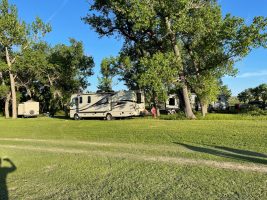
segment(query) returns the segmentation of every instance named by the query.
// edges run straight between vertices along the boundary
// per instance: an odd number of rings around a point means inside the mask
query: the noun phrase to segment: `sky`
[[[99,38],[97,34],[86,24],[80,19],[88,14],[89,3],[91,0],[9,0],[10,2],[18,7],[19,17],[29,23],[33,21],[37,15],[44,21],[49,22],[52,26],[52,32],[45,37],[45,40],[52,45],[58,44],[60,43],[69,44],[69,38],[75,38],[75,39],[83,42],[86,55],[93,56],[95,63],[94,71],[95,75],[89,78],[90,85],[88,88],[89,91],[96,91],[97,87],[101,60],[106,57],[117,55],[122,46],[123,40],[108,37]],[[267,50],[262,48],[254,50],[245,58],[234,66],[239,70],[237,77],[224,77],[223,82],[232,90],[232,94],[235,95],[247,88],[256,86],[262,83],[267,83]],[[251,0],[218,0],[218,1],[222,8],[223,14],[229,13],[233,15],[245,18],[246,22],[250,23],[254,16],[263,16],[267,17],[267,0],[259,0],[255,1]],[[116,80],[115,81],[113,90],[126,89],[123,83]]]

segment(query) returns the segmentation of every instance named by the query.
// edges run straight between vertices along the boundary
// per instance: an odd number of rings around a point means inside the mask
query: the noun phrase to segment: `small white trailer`
[[[137,116],[141,116],[145,109],[145,100],[143,92],[139,91],[119,91],[117,92],[91,93],[85,94],[74,94],[71,96],[70,109],[70,118],[77,120],[81,118],[105,118],[110,121],[113,118],[123,118]]]
[[[29,101],[22,103],[18,105],[18,116],[27,117],[37,117],[39,114],[39,102]]]
[[[168,114],[174,114],[179,110],[179,106],[180,104],[178,96],[175,94],[170,94],[169,93],[168,98],[165,103],[159,105],[160,107],[160,111]]]

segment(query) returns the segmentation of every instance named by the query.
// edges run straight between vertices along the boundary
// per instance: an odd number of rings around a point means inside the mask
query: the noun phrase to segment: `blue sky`
[[[97,85],[101,60],[105,57],[112,56],[116,56],[122,45],[122,41],[112,38],[98,38],[97,34],[81,21],[81,17],[85,16],[88,10],[88,0],[10,0],[11,3],[16,4],[19,10],[19,17],[27,22],[32,22],[37,15],[45,21],[51,23],[53,31],[44,39],[53,45],[60,43],[68,44],[69,37],[71,37],[84,42],[86,54],[94,57],[96,66],[94,70],[95,74],[94,76],[89,78],[91,85],[87,90],[95,91]],[[236,78],[228,77],[223,78],[224,83],[227,84],[232,91],[233,95],[237,95],[241,91],[249,87],[254,87],[262,83],[267,83],[267,50],[263,49],[256,49],[251,52],[251,54],[235,65],[239,69],[239,73]],[[248,23],[252,20],[254,16],[262,15],[267,17],[267,0],[259,0],[255,1],[249,0],[237,0],[233,1],[229,0],[218,0],[221,6],[224,14],[228,13],[245,18]],[[124,89],[123,83],[115,82],[114,90]]]

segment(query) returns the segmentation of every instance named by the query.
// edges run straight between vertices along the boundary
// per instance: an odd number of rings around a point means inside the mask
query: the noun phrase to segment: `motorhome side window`
[[[108,97],[107,97],[105,98],[104,98],[95,105],[98,105],[107,104],[108,102]]]
[[[88,96],[88,98],[87,103],[90,104],[91,102],[91,96]]]
[[[169,105],[174,106],[175,106],[175,98],[169,98]]]
[[[82,104],[83,102],[83,98],[81,97],[79,97],[79,103]]]
[[[135,94],[137,95],[137,102],[138,104],[142,103],[142,94],[140,93]]]

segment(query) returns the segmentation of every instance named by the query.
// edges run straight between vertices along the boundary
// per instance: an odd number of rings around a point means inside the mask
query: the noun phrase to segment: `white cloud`
[[[263,71],[251,72],[247,72],[239,75],[235,78],[247,78],[256,77],[267,76],[267,70],[261,70]]]

